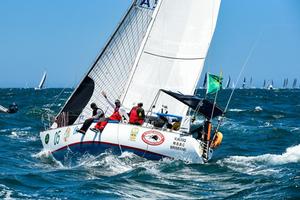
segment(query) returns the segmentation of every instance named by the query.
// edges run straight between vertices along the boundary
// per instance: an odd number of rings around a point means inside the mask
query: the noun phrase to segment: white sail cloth
[[[135,67],[134,71],[127,89],[123,95],[123,104],[127,107],[131,107],[133,102],[143,102],[146,109],[150,108],[152,102],[159,89],[165,89],[175,91],[179,91],[185,94],[193,94],[204,64],[205,59],[213,34],[216,24],[217,17],[220,4],[220,0],[163,0],[157,7],[158,11],[152,27],[148,36],[141,55]],[[156,108],[160,109],[162,105],[167,106],[169,113],[181,115],[185,115],[187,110],[186,106],[167,96],[162,94],[159,99]]]

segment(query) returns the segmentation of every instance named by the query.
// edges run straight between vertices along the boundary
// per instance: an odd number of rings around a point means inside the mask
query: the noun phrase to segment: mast
[[[264,78],[263,87],[262,86],[263,90],[266,86],[266,80]]]

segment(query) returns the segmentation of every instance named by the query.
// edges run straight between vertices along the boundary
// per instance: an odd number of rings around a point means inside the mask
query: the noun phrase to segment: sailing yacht
[[[242,85],[242,89],[245,89],[246,87],[246,78],[244,77]]]
[[[274,83],[272,79],[271,81],[267,88],[269,90],[273,90],[274,88]]]
[[[229,75],[228,81],[227,81],[225,89],[229,89],[230,88],[231,78]]]
[[[295,78],[293,82],[292,88],[295,89],[296,89],[297,85],[296,87],[297,83],[297,78]]]
[[[207,162],[212,156],[213,148],[221,143],[222,134],[216,131],[213,137],[211,119],[222,115],[223,111],[213,103],[193,95],[202,70],[210,43],[215,29],[220,4],[220,0],[153,0],[149,1],[141,0],[134,0],[132,4],[98,57],[66,103],[58,114],[56,120],[49,129],[39,133],[44,149],[49,152],[58,160],[64,160],[66,155],[71,153],[82,154],[86,153],[97,155],[110,149],[113,153],[120,154],[124,151],[132,152],[144,158],[156,160],[167,157],[194,163],[200,163]],[[128,112],[135,102],[143,102],[146,115],[145,123],[141,126],[133,125],[123,121],[117,123],[109,121],[102,132],[95,132],[90,129],[84,135],[77,132],[85,120],[91,116],[90,104],[95,103],[101,108],[107,108],[107,101],[101,94],[102,90],[106,92],[110,99],[119,99]],[[202,132],[198,131],[193,135],[191,115],[186,114],[192,109],[196,115],[200,115],[207,120]],[[154,122],[162,116],[168,118],[175,118],[182,123],[178,129],[155,126]],[[112,113],[114,109],[109,108],[106,113],[106,117]],[[162,108],[167,108],[168,112],[161,112]],[[95,121],[90,127],[95,127]]]
[[[39,90],[43,89],[44,84],[47,76],[47,74],[48,73],[44,72],[41,80],[38,86],[39,87],[35,87],[35,90]]]

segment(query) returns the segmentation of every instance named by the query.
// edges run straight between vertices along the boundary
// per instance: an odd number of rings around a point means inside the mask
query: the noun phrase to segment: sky
[[[107,40],[130,5],[131,0],[91,0],[87,1],[81,0],[53,0],[49,1],[33,0],[0,0],[0,88],[11,87],[37,87],[44,71],[48,73],[46,87],[75,87],[91,66]],[[300,0],[222,0],[216,30],[208,53],[203,71],[219,74],[221,70],[225,81],[229,75],[236,80],[244,64],[245,67],[242,76],[248,80],[252,77],[255,86],[261,87],[264,79],[269,80],[274,80],[275,86],[281,87],[284,78],[289,78],[289,85],[294,78],[300,78]]]

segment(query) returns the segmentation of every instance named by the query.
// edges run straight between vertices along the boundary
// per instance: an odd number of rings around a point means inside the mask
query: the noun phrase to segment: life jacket
[[[119,108],[115,108],[113,114],[107,119],[114,121],[121,121],[122,118],[120,114],[119,113]],[[104,129],[108,122],[108,120],[104,120],[106,121],[101,121],[97,122],[97,123],[94,128],[98,129],[102,131]]]
[[[109,117],[110,120],[119,121],[121,121],[122,118],[119,112],[119,108],[116,107],[114,110],[113,114]]]
[[[140,114],[139,113],[138,111],[139,107],[137,106],[136,106],[132,108],[130,112],[130,116],[129,121],[130,124],[137,124],[137,123],[141,125],[145,122],[144,121],[142,117],[138,115]]]

